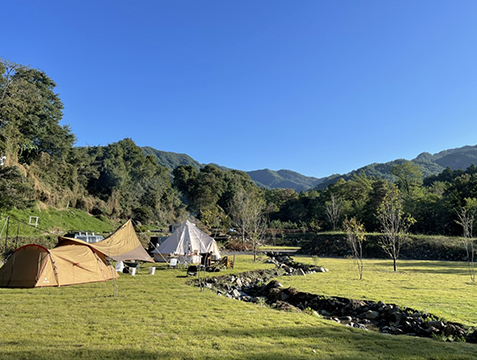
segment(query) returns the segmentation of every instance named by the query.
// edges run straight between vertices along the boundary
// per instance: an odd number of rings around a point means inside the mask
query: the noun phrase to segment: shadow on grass
[[[145,347],[139,349],[134,345],[129,348],[122,344],[120,349],[91,349],[81,344],[69,344],[69,349],[62,349],[61,345],[50,343],[23,342],[23,344],[1,343],[2,347],[14,346],[13,351],[11,348],[3,352],[0,359],[46,359],[50,360],[85,359],[162,359],[262,359],[266,360],[283,359],[431,359],[474,359],[477,347],[471,344],[453,343],[440,343],[434,340],[399,336],[393,337],[361,331],[355,329],[320,325],[310,326],[254,328],[252,322],[249,328],[205,328],[198,334],[184,335],[193,338],[195,344],[201,343],[201,346],[179,347],[172,341],[171,346],[155,344],[154,339]],[[31,351],[25,349],[36,349]]]
[[[398,260],[397,265],[398,273],[401,269],[401,271],[421,273],[437,273],[442,274],[465,275],[469,275],[469,268],[467,263],[462,262],[440,261],[420,261],[402,260]],[[374,266],[384,268],[388,268],[392,273],[393,271],[392,262],[385,263],[378,263],[372,265]]]

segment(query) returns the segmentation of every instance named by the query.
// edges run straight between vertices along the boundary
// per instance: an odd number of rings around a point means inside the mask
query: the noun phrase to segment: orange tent
[[[78,244],[71,244],[59,247],[49,250],[39,245],[31,244],[19,248],[13,254],[5,265],[0,270],[0,286],[5,287],[13,287],[26,288],[35,287],[58,286],[104,281],[119,277],[114,268],[110,265],[102,254],[87,246]]]
[[[39,245],[32,244],[23,246],[16,250],[0,270],[0,287],[35,287],[60,286],[105,281],[117,278],[118,274],[105,257],[110,257],[117,261],[130,260],[154,261],[146,252],[139,241],[130,220],[113,234],[101,242],[92,244],[76,239],[60,237],[57,246],[53,249],[49,250]]]

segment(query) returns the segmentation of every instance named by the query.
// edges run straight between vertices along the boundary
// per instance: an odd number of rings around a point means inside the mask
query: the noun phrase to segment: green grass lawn
[[[185,271],[157,264],[156,275],[148,275],[147,266],[142,267],[136,276],[122,274],[117,281],[56,288],[30,289],[0,289],[0,359],[237,359],[476,359],[477,345],[461,343],[445,343],[427,339],[404,336],[392,336],[350,328],[303,313],[286,313],[253,304],[228,299],[186,284]],[[351,260],[320,259],[320,264],[330,269],[329,273],[314,274],[303,277],[283,277],[279,279],[284,285],[315,293],[385,301],[428,311],[443,317],[471,325],[477,323],[477,316],[471,311],[477,288],[470,284],[464,264],[432,262],[399,262],[399,272],[394,274],[389,261],[367,261],[363,281],[358,281]],[[235,271],[231,269],[214,275],[271,267],[271,264],[253,264],[251,256],[237,256]],[[311,258],[296,258],[297,261],[313,263]]]
[[[281,279],[282,285],[295,287],[303,291],[326,295],[377,301],[409,307],[436,315],[448,321],[454,321],[473,326],[477,326],[477,284],[472,284],[468,271],[467,263],[461,262],[429,261],[410,261],[398,260],[398,272],[393,272],[392,260],[365,260],[364,265],[363,279],[359,280],[356,268],[351,260],[343,259],[323,258],[319,260],[319,265],[329,268],[330,272],[297,278],[286,277]],[[311,258],[307,257],[294,257],[297,262],[312,263]]]

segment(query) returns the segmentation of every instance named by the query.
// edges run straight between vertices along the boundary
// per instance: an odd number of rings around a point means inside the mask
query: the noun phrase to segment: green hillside
[[[247,173],[258,186],[269,189],[278,188],[291,188],[298,192],[310,189],[320,183],[321,179],[305,176],[289,170],[284,170],[274,171],[267,169],[251,171],[247,172]]]
[[[157,150],[151,147],[142,147],[143,154],[146,156],[149,155],[153,155],[157,160],[158,164],[167,168],[171,170],[175,169],[178,165],[190,165],[198,170],[202,167],[201,164],[189,156],[189,155],[163,151]]]

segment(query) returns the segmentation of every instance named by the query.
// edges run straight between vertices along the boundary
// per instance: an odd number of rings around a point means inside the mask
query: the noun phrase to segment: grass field
[[[186,284],[185,271],[157,264],[156,275],[148,275],[147,267],[142,267],[136,276],[122,274],[116,282],[89,284],[56,288],[28,289],[0,289],[0,359],[7,359],[241,359],[476,359],[477,345],[462,343],[446,343],[427,339],[402,336],[392,336],[350,328],[303,313],[285,313],[257,305],[228,299]],[[369,261],[365,263],[364,280],[358,281],[352,261],[339,259],[320,259],[320,265],[330,268],[330,272],[297,277],[284,277],[279,279],[284,285],[318,294],[333,295],[384,301],[427,311],[447,319],[476,326],[477,318],[473,306],[476,296],[476,287],[470,284],[465,264],[433,262],[398,262],[398,273],[393,273],[390,261]],[[216,275],[269,267],[273,265],[260,263],[254,264],[251,256],[238,256],[235,270],[228,270]],[[312,263],[312,258],[300,258],[296,261]]]

